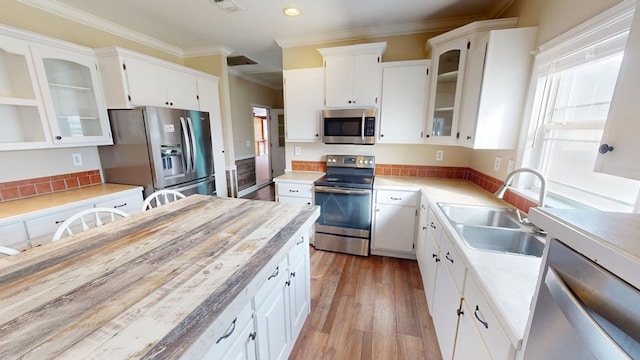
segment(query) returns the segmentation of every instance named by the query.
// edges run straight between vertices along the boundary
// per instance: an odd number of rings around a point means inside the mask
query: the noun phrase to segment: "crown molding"
[[[212,46],[199,47],[186,49],[185,49],[183,53],[185,58],[202,56],[213,55],[221,55],[226,57],[232,54],[234,50],[230,48],[223,45],[216,45]]]
[[[471,16],[420,22],[408,23],[402,24],[359,28],[350,30],[345,30],[294,38],[285,38],[275,39],[275,41],[282,49],[287,48],[330,43],[334,42],[355,40],[365,38],[372,38],[404,35],[428,32],[444,32],[464,25],[470,22],[485,19],[475,16]]]
[[[431,38],[427,40],[427,48],[436,46],[443,43],[472,33],[478,31],[484,31],[511,28],[516,26],[518,19],[516,16],[511,18],[506,18],[487,20],[471,22],[466,25],[459,27],[440,35]]]
[[[114,23],[79,10],[53,0],[17,0],[18,2],[61,17],[95,28],[156,49],[179,57],[183,57],[184,53],[182,49],[157,39],[140,33]]]

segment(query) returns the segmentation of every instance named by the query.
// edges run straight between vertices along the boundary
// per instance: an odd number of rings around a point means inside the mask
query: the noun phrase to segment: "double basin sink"
[[[532,225],[526,225],[522,223],[516,209],[509,208],[453,204],[445,203],[437,203],[440,208],[461,237],[469,247],[482,250],[512,254],[541,257],[544,247],[542,236],[534,233]]]

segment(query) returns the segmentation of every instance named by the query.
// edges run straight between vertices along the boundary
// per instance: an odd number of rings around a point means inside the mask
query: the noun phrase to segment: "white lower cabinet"
[[[415,191],[376,190],[376,199],[374,208],[372,254],[376,254],[377,249],[383,251],[382,255],[393,255],[394,253],[405,254],[414,254],[414,243],[416,227],[417,209],[417,205],[419,197],[419,193]]]
[[[454,357],[454,359],[464,360],[471,359],[477,360],[488,359],[492,359],[484,343],[481,338],[475,323],[474,312],[471,305],[465,300],[463,300],[460,313],[458,327]]]
[[[290,284],[288,273],[284,276],[279,278],[279,280],[268,296],[255,312],[255,321],[257,332],[257,340],[259,359],[285,359],[287,356],[287,348],[289,344],[290,333],[289,316],[290,318],[288,288]]]
[[[432,211],[429,211],[427,225],[425,244],[425,267],[423,280],[423,284],[426,294],[427,301],[431,314],[433,314],[435,289],[437,275],[440,270],[442,262],[442,256],[439,243],[442,231],[440,224]]]
[[[300,203],[309,205],[313,205],[313,185],[307,183],[285,182],[276,182],[276,201],[286,203]]]
[[[228,325],[225,331],[216,341],[214,345],[209,348],[202,358],[208,360],[215,360],[222,359],[227,360],[238,359],[247,360],[256,358],[256,351],[255,342],[256,334],[252,317],[253,312],[250,301]]]

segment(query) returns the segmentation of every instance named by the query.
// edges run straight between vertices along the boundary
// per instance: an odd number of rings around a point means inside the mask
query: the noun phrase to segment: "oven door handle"
[[[315,186],[315,192],[320,193],[332,193],[336,194],[359,195],[370,195],[372,190],[364,189],[349,189],[336,187],[320,186]]]

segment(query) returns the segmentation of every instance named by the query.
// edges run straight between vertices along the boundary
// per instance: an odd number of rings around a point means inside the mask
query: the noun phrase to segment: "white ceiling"
[[[431,31],[447,30],[475,20],[498,17],[515,0],[393,0],[389,2],[370,0],[232,0],[244,9],[234,12],[226,12],[207,0],[19,0],[24,3],[139,41],[179,56],[188,56],[212,54],[224,47],[233,51],[232,55],[244,55],[256,61],[258,65],[234,67],[229,71],[240,73],[272,87],[281,86],[282,47],[358,38]],[[295,6],[303,12],[297,17],[286,17],[281,10],[288,6]]]

